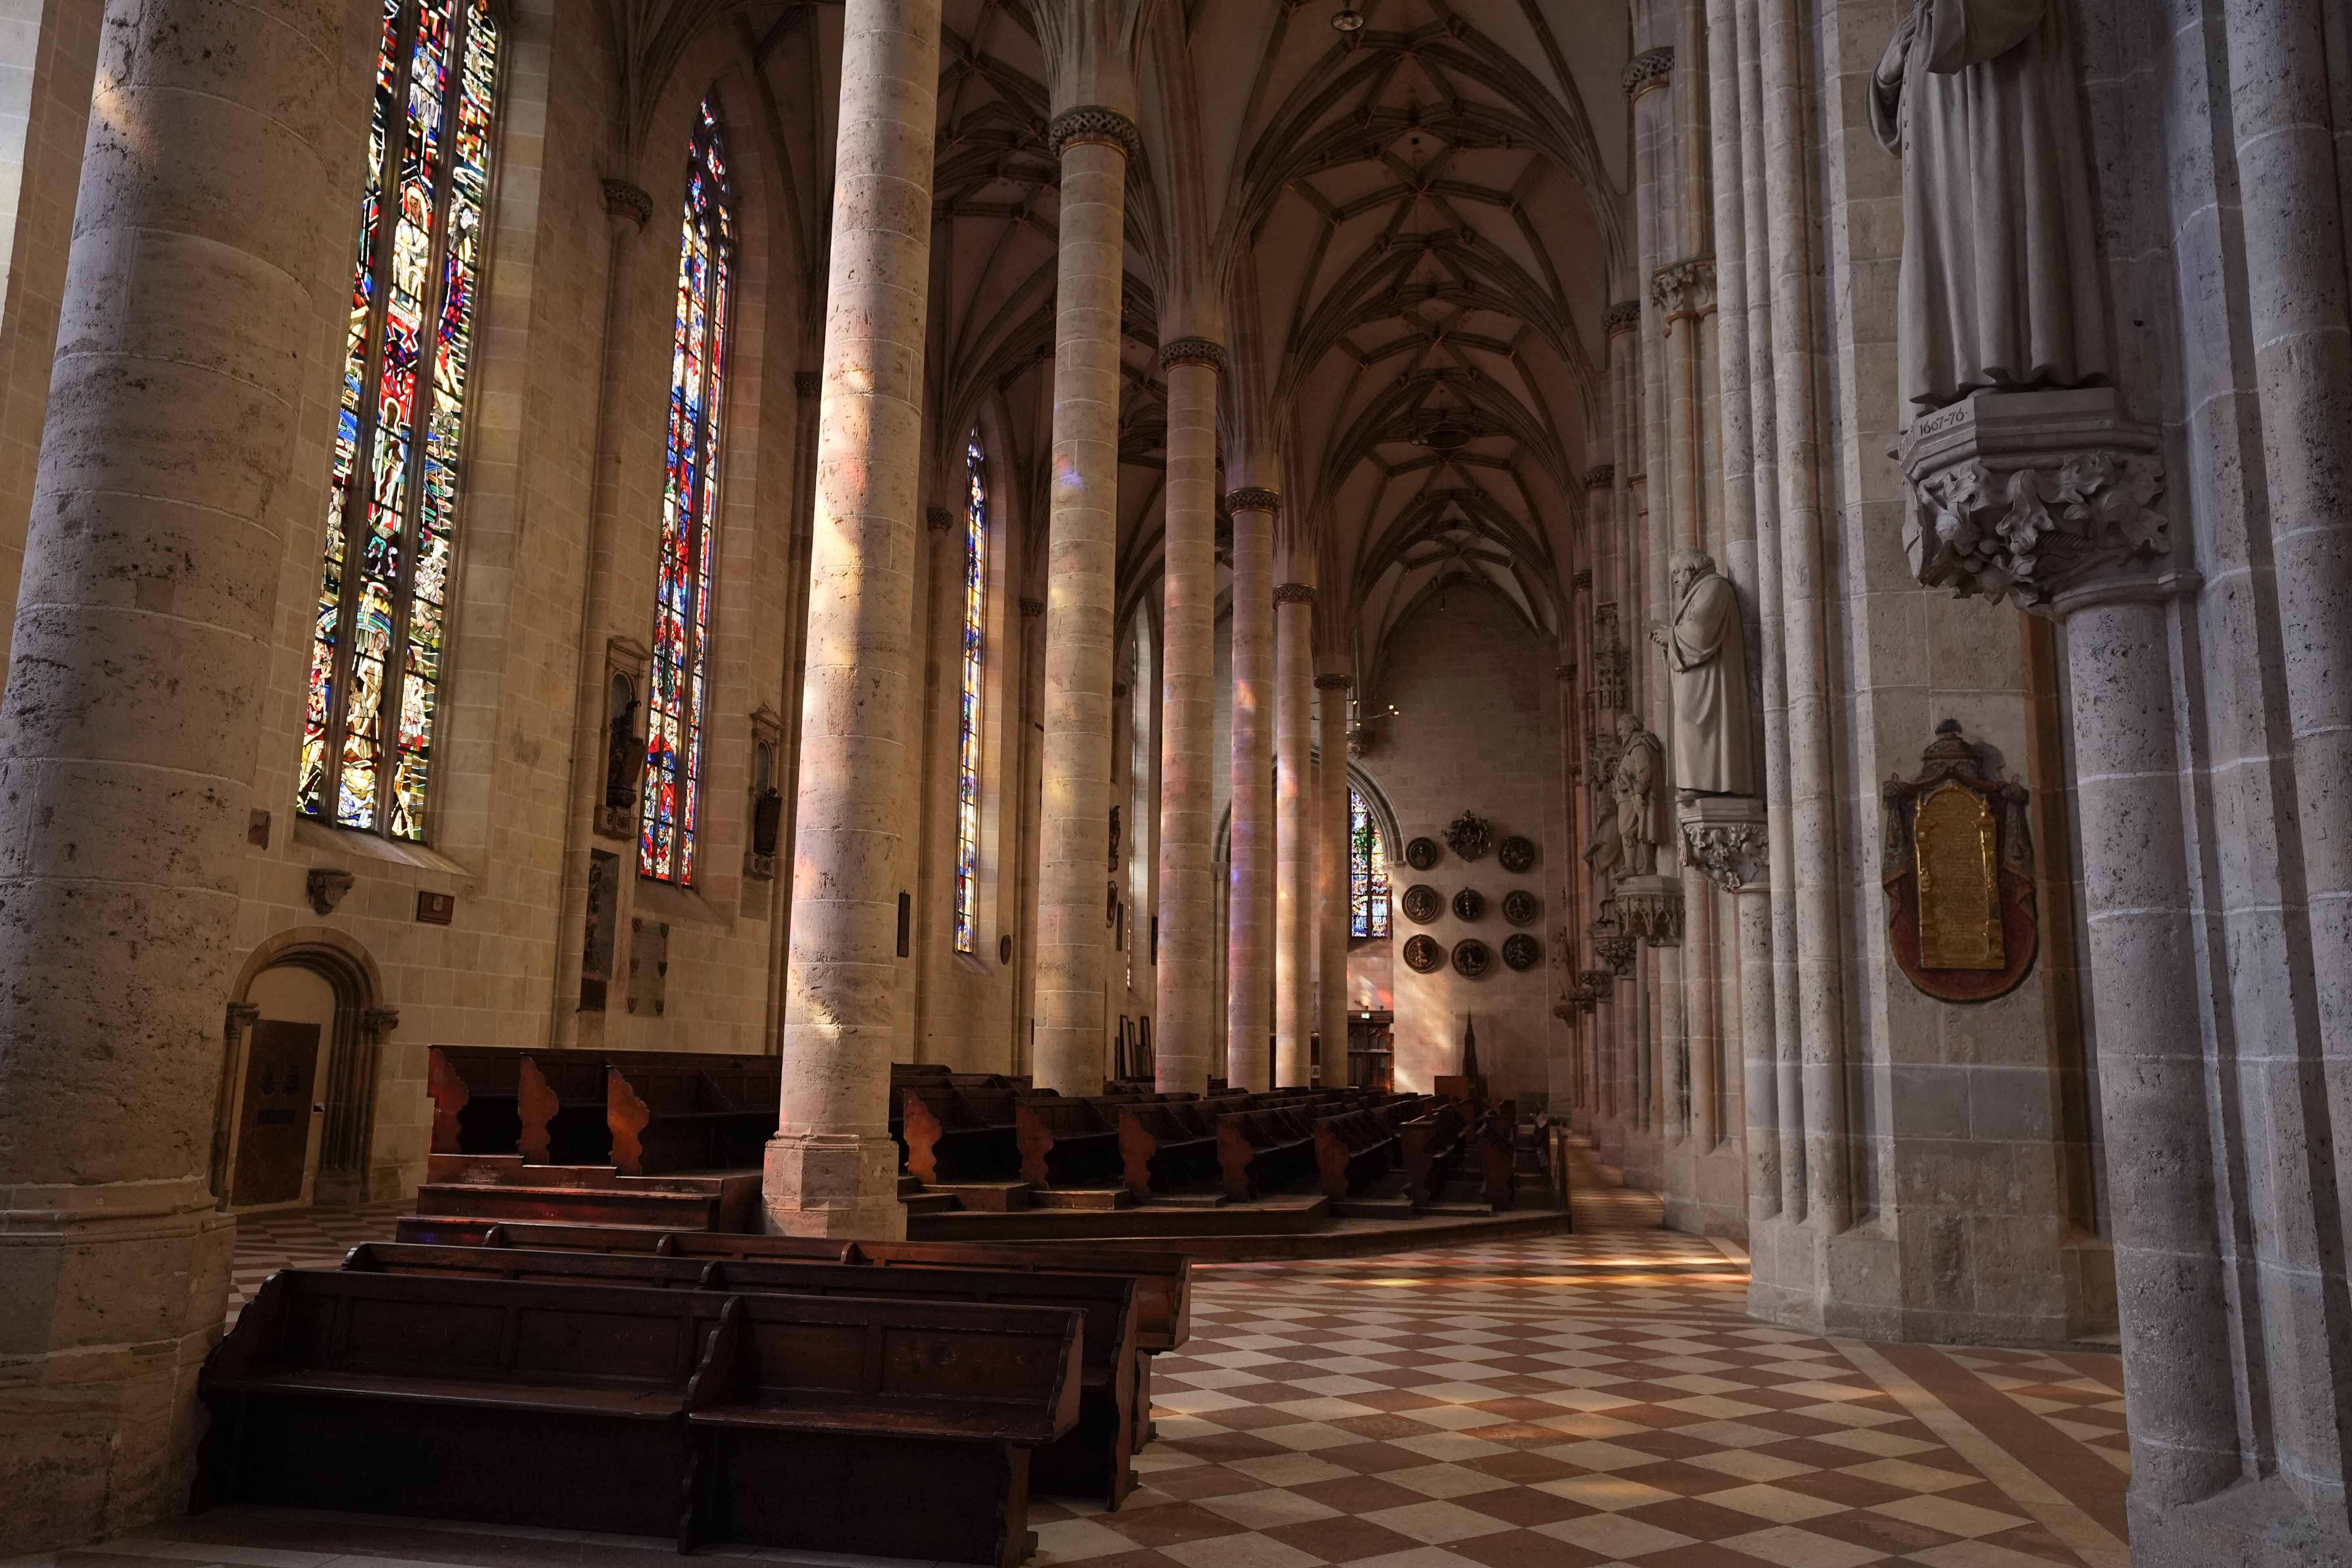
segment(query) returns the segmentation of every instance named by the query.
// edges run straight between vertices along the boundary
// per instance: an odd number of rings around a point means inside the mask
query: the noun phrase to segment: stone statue
[[[1658,796],[1663,772],[1663,747],[1633,712],[1620,711],[1614,721],[1620,750],[1611,775],[1610,792],[1614,801],[1613,831],[1606,827],[1587,852],[1587,861],[1597,873],[1617,871],[1620,876],[1654,876],[1663,816]]]
[[[1753,757],[1753,718],[1741,609],[1736,587],[1717,571],[1713,559],[1702,552],[1685,550],[1672,556],[1670,583],[1676,609],[1672,625],[1654,624],[1650,637],[1665,653],[1670,670],[1674,714],[1675,788],[1689,795],[1758,795]]]
[[[645,763],[645,743],[635,733],[635,719],[638,705],[633,687],[624,677],[614,679],[607,750],[607,772],[604,803],[609,810],[625,810],[637,804],[637,781]]]
[[[2070,388],[2103,384],[2109,369],[2086,163],[2063,9],[2057,0],[1915,0],[1874,73],[1870,96],[1872,124],[1882,144],[1903,157],[1905,238],[1898,297],[1898,374],[1904,417],[1957,402],[1975,392]]]

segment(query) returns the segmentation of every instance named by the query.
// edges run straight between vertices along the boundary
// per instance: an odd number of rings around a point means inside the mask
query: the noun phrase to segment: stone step
[[[1135,1197],[1124,1185],[1115,1187],[1089,1188],[1079,1187],[1035,1189],[1033,1193],[1034,1206],[1045,1209],[1114,1210],[1133,1207]]]

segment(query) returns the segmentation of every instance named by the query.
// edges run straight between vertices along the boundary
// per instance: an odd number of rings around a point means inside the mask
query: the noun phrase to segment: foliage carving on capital
[[[1630,99],[1637,100],[1647,93],[1669,86],[1675,62],[1675,49],[1669,46],[1654,48],[1635,56],[1629,61],[1621,76],[1621,84]]]
[[[1230,491],[1225,499],[1226,510],[1233,512],[1248,510],[1278,513],[1280,507],[1280,494],[1270,489],[1260,487],[1242,487]]]
[[[1317,590],[1311,585],[1296,583],[1286,583],[1276,585],[1273,591],[1273,600],[1276,605],[1291,604],[1313,605],[1317,600]]]
[[[1603,463],[1588,468],[1583,476],[1583,487],[1588,490],[1611,489],[1615,485],[1616,468],[1614,463]]]
[[[1666,334],[1671,335],[1675,322],[1705,317],[1717,310],[1717,265],[1713,256],[1694,256],[1678,260],[1658,269],[1652,279],[1652,299],[1664,315]]]
[[[1174,340],[1163,345],[1160,351],[1160,361],[1163,370],[1188,364],[1203,366],[1221,372],[1226,364],[1226,351],[1223,346],[1206,339],[1192,337]]]
[[[1092,142],[1118,147],[1130,162],[1135,158],[1139,143],[1139,131],[1131,118],[1115,110],[1097,105],[1085,105],[1066,110],[1052,119],[1045,132],[1049,148],[1057,159],[1065,156],[1070,145]]]
[[[1352,687],[1352,677],[1345,674],[1327,674],[1315,677],[1314,685],[1317,689],[1343,690]]]
[[[626,180],[608,177],[602,180],[602,193],[604,208],[608,216],[630,220],[641,230],[650,220],[653,210],[652,198],[644,189]]]
[[[1681,820],[1685,864],[1699,870],[1725,893],[1738,893],[1744,889],[1765,890],[1769,868],[1768,832],[1762,801],[1732,797],[1701,797],[1684,805]]]
[[[950,528],[953,520],[952,515],[946,508],[934,506],[926,509],[926,521],[929,530],[935,532],[945,532]]]
[[[1045,612],[1046,606],[1044,601],[1028,597],[1022,597],[1018,602],[1019,612],[1024,617],[1032,618],[1043,616]]]
[[[1902,460],[1911,494],[1905,531],[1906,548],[1918,582],[1998,603],[2014,596],[2026,609],[2042,609],[2058,595],[2107,575],[2142,571],[2169,550],[2168,521],[2156,505],[2165,488],[2157,433],[2122,421],[2112,387],[2066,391],[1980,395],[1915,420],[1903,439]]]
[[[1639,330],[1643,305],[1638,300],[1615,302],[1605,312],[1603,320],[1604,334],[1610,338]]]

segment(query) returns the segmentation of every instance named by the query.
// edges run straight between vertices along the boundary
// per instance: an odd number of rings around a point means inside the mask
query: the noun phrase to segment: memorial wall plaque
[[[1912,780],[1890,780],[1885,784],[1885,839],[1882,865],[1891,951],[1913,985],[1930,997],[1955,1004],[1990,1001],[2011,993],[2030,974],[2038,952],[2038,914],[2025,785],[1993,777],[1976,746],[1964,739],[1958,722],[1947,720],[1923,755],[1923,771]]]

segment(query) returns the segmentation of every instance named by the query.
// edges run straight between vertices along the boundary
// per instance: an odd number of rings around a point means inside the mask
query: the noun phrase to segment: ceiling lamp
[[[1365,20],[1362,13],[1354,4],[1343,4],[1331,18],[1331,26],[1335,30],[1344,34],[1351,34],[1361,29]]]

